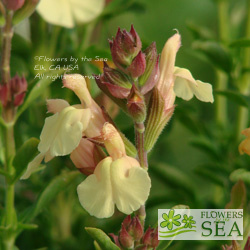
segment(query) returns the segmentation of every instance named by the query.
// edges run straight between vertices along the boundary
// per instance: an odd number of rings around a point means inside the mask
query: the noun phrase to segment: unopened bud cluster
[[[140,250],[154,249],[158,246],[159,242],[158,237],[158,233],[157,229],[152,229],[149,227],[146,231],[145,233],[138,216],[134,216],[132,219],[130,214],[124,220],[122,224],[121,229],[118,236],[113,234],[109,234],[113,239],[116,245],[121,249],[142,249]]]
[[[24,98],[26,94],[27,88],[28,87],[26,79],[24,77],[20,77],[17,75],[11,79],[7,84],[1,85],[0,86],[0,100],[3,106],[5,107],[12,104],[16,107],[20,106],[23,102]]]
[[[140,39],[133,26],[131,26],[130,32],[118,29],[116,36],[112,41],[109,41],[113,61],[117,68],[117,69],[110,68],[105,62],[104,66],[103,73],[99,79],[96,79],[98,86],[109,96],[115,101],[118,99],[126,99],[126,111],[131,115],[135,122],[140,123],[144,121],[146,117],[146,106],[144,96],[146,94],[154,87],[158,79],[159,73],[159,68],[158,63],[159,59],[156,48],[155,43],[152,43],[146,50],[142,51],[142,44]]]

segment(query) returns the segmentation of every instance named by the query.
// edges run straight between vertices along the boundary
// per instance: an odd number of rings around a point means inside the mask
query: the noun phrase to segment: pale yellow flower
[[[41,0],[37,7],[38,13],[48,22],[52,24],[59,25],[68,28],[73,28],[76,23],[86,23],[91,21],[97,17],[102,11],[104,7],[105,0]]]
[[[79,198],[81,204],[90,214],[99,218],[106,218],[112,216],[114,212],[115,206],[122,212],[126,214],[130,214],[144,204],[148,197],[151,185],[151,182],[149,177],[147,171],[141,168],[137,160],[126,155],[125,146],[119,134],[111,124],[105,123],[102,131],[103,131],[102,135],[104,139],[104,143],[107,150],[111,157],[107,157],[98,164],[93,174],[89,176],[78,186],[77,190]]]
[[[56,156],[62,156],[70,154],[78,147],[83,136],[93,137],[100,135],[102,127],[105,121],[100,108],[92,98],[87,88],[85,80],[81,75],[76,74],[74,75],[64,75],[64,86],[73,90],[81,101],[81,104],[70,106],[65,100],[57,99],[52,99],[47,101],[48,112],[54,113],[55,114],[45,119],[45,123],[40,136],[40,142],[38,146],[39,154],[35,157],[33,161],[28,164],[28,167],[21,179],[27,179],[31,174],[37,170],[43,159],[47,162]]]
[[[190,100],[194,95],[200,100],[204,102],[213,102],[212,86],[208,83],[204,83],[198,80],[195,80],[192,75],[187,69],[175,67],[175,61],[176,55],[181,45],[181,36],[177,33],[169,38],[166,43],[162,51],[160,62],[160,77],[157,84],[157,87],[164,99],[165,103],[165,110],[172,108],[174,104],[176,96],[177,96],[185,100]]]
[[[70,106],[45,119],[45,123],[42,131],[40,137],[40,142],[38,146],[39,154],[33,161],[29,163],[28,167],[25,173],[21,178],[22,179],[30,178],[28,177],[35,171],[36,171],[44,157],[46,162],[47,162],[56,156],[61,156],[69,154],[78,146],[82,137],[82,133],[87,127],[89,123],[91,114],[90,109],[81,109]]]
[[[243,129],[242,134],[246,136],[247,138],[241,142],[239,146],[239,150],[240,154],[244,154],[245,153],[249,155],[250,155],[250,128],[248,128],[244,130]]]

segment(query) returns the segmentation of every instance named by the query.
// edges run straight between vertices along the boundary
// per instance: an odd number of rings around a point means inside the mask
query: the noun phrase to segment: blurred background
[[[36,56],[45,56],[49,58],[93,58],[97,56],[111,60],[108,41],[116,34],[118,28],[129,30],[132,23],[143,42],[144,49],[155,40],[159,54],[167,39],[178,30],[182,37],[182,46],[178,52],[176,65],[190,70],[195,78],[212,84],[214,89],[215,104],[202,103],[194,98],[188,102],[177,99],[174,115],[162,134],[149,156],[149,173],[152,179],[152,187],[147,206],[147,214],[146,225],[156,226],[158,209],[169,208],[181,204],[197,209],[206,208],[224,208],[235,195],[241,200],[233,208],[247,208],[247,196],[249,200],[250,170],[250,159],[248,155],[239,156],[238,146],[242,138],[240,132],[249,126],[248,119],[248,109],[250,101],[247,91],[239,86],[246,72],[249,72],[250,66],[246,62],[249,48],[240,41],[248,36],[246,31],[250,5],[248,0],[153,0],[112,0],[106,2],[97,15],[91,20],[75,23],[70,29],[63,24],[53,24],[43,14],[42,8],[16,26],[13,39],[11,63],[12,76],[24,74],[29,84],[29,91],[34,86],[45,81],[40,74],[48,74],[37,65],[42,65],[46,68],[52,65],[61,65],[61,69],[50,70],[49,74],[56,76],[64,66],[70,64],[63,62],[39,61]],[[83,228],[88,226],[101,228],[107,233],[117,233],[125,216],[118,212],[111,219],[97,219],[88,215],[79,204],[75,187],[85,178],[81,176],[66,186],[56,186],[56,195],[48,199],[46,206],[38,212],[35,219],[31,218],[31,222],[39,226],[35,229],[22,232],[17,239],[17,248],[26,250],[33,249],[94,249],[93,241]],[[23,142],[32,137],[39,138],[46,115],[45,100],[49,98],[63,98],[73,104],[78,103],[77,97],[71,92],[61,88],[62,84],[60,79],[49,81],[41,96],[22,113],[15,128],[17,148],[21,146]],[[29,180],[18,182],[16,188],[16,207],[22,216],[29,216],[29,208],[38,200],[44,190],[49,187],[53,188],[53,181],[60,174],[67,175],[74,166],[68,157],[59,157],[48,163],[42,172],[32,175]],[[101,93],[93,79],[88,79],[88,84],[92,94],[100,104],[104,105],[117,124],[127,137],[133,141],[133,122]],[[213,241],[191,241],[174,241],[168,249],[184,249],[211,250],[220,249],[223,244],[231,245],[231,242]],[[101,73],[102,65],[100,61],[79,61],[76,68],[72,71],[88,76]],[[239,179],[243,179],[245,184],[241,184],[236,194],[231,194],[231,189]],[[245,242],[250,226],[245,223]],[[50,9],[48,4],[48,12],[52,15],[60,9]],[[2,180],[0,188],[4,189]],[[3,199],[1,194],[0,199],[2,204]]]

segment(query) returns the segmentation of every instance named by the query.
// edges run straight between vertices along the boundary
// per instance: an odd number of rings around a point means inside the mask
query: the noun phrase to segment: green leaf
[[[225,186],[225,179],[221,176],[216,175],[214,170],[213,172],[212,170],[200,167],[195,169],[195,173],[196,173],[200,176],[202,176],[206,179],[204,180],[211,181],[213,183],[214,183],[223,187]]]
[[[30,224],[18,223],[18,229],[25,230],[33,230],[38,228],[38,225],[34,224]]]
[[[190,139],[190,144],[198,149],[203,151],[208,154],[213,158],[217,160],[220,159],[220,154],[218,149],[214,143],[207,138],[203,137],[198,137],[191,140]]]
[[[250,47],[250,39],[244,38],[240,39],[238,39],[234,41],[232,43],[231,42],[229,46],[232,47]]]
[[[241,180],[240,180],[232,187],[231,194],[231,201],[224,207],[227,209],[241,209],[245,208],[247,196],[246,195],[246,188],[244,182]]]
[[[96,250],[102,250],[99,245],[95,240],[94,243],[93,242],[95,249]]]
[[[216,90],[218,91],[214,91],[214,93],[220,95],[224,96],[229,99],[229,100],[234,102],[239,105],[246,107],[248,107],[248,104],[246,100],[243,95],[242,96],[239,92],[230,90],[220,91]]]
[[[25,142],[19,149],[17,152],[16,156],[15,156],[13,161],[13,165],[15,169],[15,173],[14,177],[12,181],[13,183],[20,179],[20,178],[26,169],[28,164],[33,160],[36,155],[38,151],[37,148],[39,141],[39,140],[35,138],[31,138]]]
[[[203,40],[207,40],[214,39],[215,35],[206,27],[198,25],[197,23],[191,22],[187,22],[187,28],[191,33],[193,36],[195,40],[201,39]]]
[[[208,41],[204,42],[200,41],[197,41],[193,43],[193,48],[203,53],[212,64],[218,68],[224,71],[228,74],[231,72],[232,68],[232,58],[231,56],[222,45],[216,42]]]
[[[175,167],[166,164],[160,163],[154,163],[150,169],[151,169],[152,174],[153,174],[165,183],[173,187],[181,188],[192,195],[194,198],[195,196],[195,187],[191,181],[190,182],[190,177],[188,176],[182,171]]]
[[[66,172],[57,177],[53,179],[40,195],[36,203],[31,207],[25,211],[22,215],[19,221],[26,222],[30,221],[34,218],[45,208],[49,205],[60,192],[65,190],[69,185],[75,182],[78,177],[79,177],[80,173],[79,171],[75,171],[71,172]]]
[[[234,171],[233,171],[230,176],[230,180],[234,182],[236,182],[240,180],[244,181],[245,183],[250,184],[250,171],[248,171],[244,169],[238,169]]]
[[[102,230],[95,228],[86,227],[85,229],[90,236],[96,241],[101,248],[103,250],[119,250],[119,247],[114,244],[111,240]]]
[[[16,121],[20,115],[37,99],[44,91],[53,81],[53,77],[57,77],[55,76],[60,75],[65,71],[63,70],[55,70],[55,71],[44,74],[43,78],[37,82],[30,92],[28,96],[25,100],[25,101],[18,111],[16,117]]]

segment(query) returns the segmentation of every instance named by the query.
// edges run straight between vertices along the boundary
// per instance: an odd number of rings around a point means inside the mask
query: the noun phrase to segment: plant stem
[[[2,30],[2,34],[3,38],[2,43],[2,47],[1,68],[1,74],[2,78],[0,84],[5,85],[9,82],[11,78],[10,71],[10,65],[11,47],[11,43],[13,35],[12,20],[13,15],[13,11],[8,11],[7,9],[5,17],[5,24]],[[14,109],[11,103],[12,102],[8,102],[7,106],[3,109],[2,115],[3,119],[7,122],[11,122],[13,120],[14,114]],[[7,98],[9,101],[11,100],[10,91],[7,91],[8,95]]]
[[[146,150],[144,148],[144,134],[145,128],[143,123],[135,123],[135,129],[136,145],[138,153],[138,156],[139,162],[141,166],[142,167],[147,170],[148,169],[147,154]]]
[[[16,227],[16,215],[14,203],[15,192],[15,186],[8,177],[13,175],[14,169],[12,165],[12,161],[15,154],[14,126],[13,122],[15,114],[15,110],[12,104],[11,100],[10,91],[8,91],[8,103],[3,109],[2,115],[5,123],[4,130],[4,136],[5,156],[5,171],[9,174],[5,178],[5,212],[3,221],[4,225],[8,230],[4,233],[2,241],[4,250],[13,250],[15,241],[15,235],[14,231]],[[5,85],[9,83],[11,78],[10,69],[11,43],[13,35],[12,20],[13,15],[13,11],[8,11],[7,9],[5,16],[5,25],[2,30],[3,37],[2,46],[1,68],[1,72],[2,78],[1,84]]]
[[[148,170],[147,151],[144,149],[144,134],[145,128],[144,123],[135,123],[135,133],[136,147],[138,152],[138,156],[139,162],[142,168],[143,168],[146,170]],[[145,205],[142,205],[139,210],[136,211],[136,215],[137,214],[143,228],[145,223],[146,213]]]
[[[11,46],[11,42],[13,35],[12,21],[13,13],[12,11],[7,11],[6,13],[6,17],[5,21],[6,21],[4,28],[3,26],[2,35],[3,35],[2,48],[1,68],[2,78],[2,83],[3,85],[8,83],[10,79],[10,62]]]
[[[13,249],[14,247],[15,239],[15,235],[13,231],[16,227],[16,215],[14,202],[15,192],[15,187],[13,183],[9,180],[9,177],[5,177],[5,186],[6,184],[5,191],[5,227],[10,229],[10,231],[7,231],[3,239],[4,249],[9,250]],[[5,169],[9,176],[13,175],[14,169],[12,165],[12,160],[15,154],[15,150],[14,131],[13,125],[9,125],[11,126],[6,126],[4,133],[5,133],[5,149],[6,147],[5,154]]]
[[[249,115],[249,111],[247,108],[240,106],[238,109],[237,123],[236,130],[236,138],[238,142],[240,135],[240,134],[242,130],[248,127],[249,127],[248,120]],[[244,95],[249,95],[250,78],[250,74],[249,71],[247,71],[243,73],[242,77],[238,82],[240,83],[238,84],[240,93]],[[243,59],[242,68],[245,69],[249,69],[250,67],[250,48],[245,48],[243,52]],[[248,9],[247,18],[246,29],[246,33],[245,37],[249,39],[250,39],[250,0],[248,0],[247,5],[247,11]]]
[[[227,42],[229,37],[229,27],[228,25],[229,21],[228,14],[229,10],[228,1],[226,0],[217,0],[218,14],[219,36],[220,41],[223,42]],[[216,106],[215,105],[216,111],[216,121],[218,125],[226,126],[227,122],[227,101],[225,97],[217,95],[216,98],[215,102]],[[222,91],[227,89],[228,81],[228,76],[223,72],[219,70],[216,70],[217,81],[216,82],[216,89]]]

